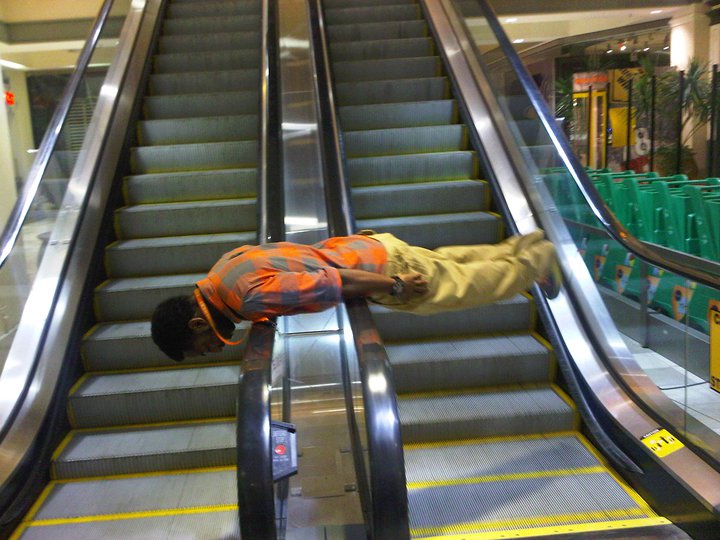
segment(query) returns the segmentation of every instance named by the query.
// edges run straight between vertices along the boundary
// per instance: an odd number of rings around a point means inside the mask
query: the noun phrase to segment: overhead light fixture
[[[662,13],[664,11],[661,9],[657,9],[653,10],[649,13],[653,14],[653,15]]]
[[[620,51],[624,51],[628,48],[627,47],[626,43],[623,42],[620,47]]]
[[[516,17],[512,17],[505,19],[505,22],[508,23],[514,23],[518,21],[518,18]]]
[[[513,40],[513,43],[523,43],[525,40],[523,38],[520,38]]]
[[[21,70],[30,70],[27,66],[17,63],[6,60],[0,59],[0,66],[2,66],[10,69]]]
[[[607,46],[606,53],[609,54],[613,52],[610,42],[609,44],[608,42]]]

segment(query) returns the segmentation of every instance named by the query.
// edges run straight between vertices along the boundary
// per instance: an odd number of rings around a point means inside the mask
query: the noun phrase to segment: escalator
[[[257,243],[256,195],[261,71],[261,2],[253,0],[212,0],[200,3],[187,0],[171,0],[160,24],[140,117],[129,153],[130,174],[122,180],[122,204],[114,213],[115,240],[105,248],[105,281],[95,288],[93,309],[96,323],[82,339],[81,359],[85,372],[70,391],[66,406],[72,429],[52,455],[52,479],[12,537],[17,538],[144,538],[152,536],[217,538],[238,536],[235,423],[237,387],[242,349],[237,347],[217,355],[176,364],[164,356],[151,341],[149,318],[156,304],[167,297],[191,293],[195,281],[213,265],[219,255],[239,245]]]
[[[524,294],[486,307],[436,316],[421,317],[373,308],[374,320],[386,346],[395,380],[404,449],[410,520],[410,535],[414,538],[475,535],[479,538],[585,533],[594,536],[621,529],[629,536],[687,537],[659,514],[620,476],[586,436],[576,405],[563,387],[554,350],[539,324],[535,297]],[[480,160],[473,148],[420,4],[411,0],[379,1],[322,0],[347,175],[357,228],[393,233],[405,241],[431,249],[440,246],[499,242],[509,232],[489,183],[482,179]],[[522,150],[545,157],[544,147]]]

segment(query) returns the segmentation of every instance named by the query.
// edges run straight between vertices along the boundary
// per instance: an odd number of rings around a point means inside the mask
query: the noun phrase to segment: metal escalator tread
[[[20,531],[20,538],[68,538],[189,537],[204,538],[239,537],[237,518],[235,415],[236,390],[242,347],[228,348],[218,355],[197,358],[179,365],[168,358],[151,342],[149,317],[156,304],[169,296],[188,294],[219,256],[237,246],[256,242],[256,200],[260,34],[260,0],[210,0],[203,3],[169,0],[165,19],[160,23],[159,48],[152,61],[141,119],[135,127],[139,144],[130,150],[130,175],[123,180],[124,206],[116,210],[116,240],[105,248],[106,281],[96,288],[94,302],[98,323],[83,336],[80,358],[86,371],[70,392],[67,408],[73,430],[55,452],[52,468],[56,476],[27,517]],[[247,329],[239,328],[234,337],[240,338]]]
[[[71,540],[109,538],[240,538],[237,516],[236,473],[234,466],[206,470],[169,472],[165,474],[134,475],[107,479],[90,479],[83,481],[52,481],[40,497],[46,503],[30,512],[19,531],[23,540],[36,539]]]
[[[530,438],[515,437],[457,441],[445,443],[406,446],[405,451],[412,538],[420,538],[451,534],[490,534],[494,532],[509,537],[546,533],[550,527],[557,533],[578,531],[580,525],[596,531],[654,524],[661,525],[668,521],[659,517],[630,489],[616,478],[603,462],[590,449],[589,443],[578,433],[554,433]]]
[[[630,488],[622,483],[578,432],[579,418],[570,399],[555,382],[557,369],[551,347],[536,331],[535,305],[530,295],[524,294],[490,305],[431,316],[418,316],[370,306],[393,368],[403,440],[410,507],[411,534],[413,538],[495,534],[510,537],[576,530],[593,531],[664,524]],[[411,71],[419,66],[433,66],[436,48],[421,41],[431,34],[415,1],[383,3],[377,0],[324,0],[331,65],[336,83],[335,91],[357,228],[393,233],[409,243],[432,249],[444,245],[498,242],[504,235],[501,217],[491,211],[490,192],[480,178],[478,160],[464,140],[452,147],[442,137],[465,132],[443,71]]]
[[[184,470],[194,468],[222,466],[235,461],[235,419],[226,420],[161,424],[125,429],[101,429],[76,431],[68,435],[68,440],[64,442],[62,451],[53,462],[53,479],[59,479],[110,476],[165,470]]]

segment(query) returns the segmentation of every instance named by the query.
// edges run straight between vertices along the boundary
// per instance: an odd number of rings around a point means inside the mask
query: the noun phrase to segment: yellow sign
[[[641,442],[650,449],[653,453],[659,457],[664,457],[684,447],[683,443],[678,440],[665,429],[657,429],[641,437]]]
[[[709,301],[708,318],[710,333],[710,385],[713,390],[720,392],[720,301],[714,300]]]
[[[625,68],[610,70],[610,98],[611,102],[616,102],[627,103],[629,95],[628,90],[631,79],[635,85],[638,79],[643,72],[643,68]],[[635,97],[637,94],[635,91],[634,93]]]

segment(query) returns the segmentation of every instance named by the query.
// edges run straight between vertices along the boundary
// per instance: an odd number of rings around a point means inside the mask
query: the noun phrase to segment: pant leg
[[[409,272],[419,272],[428,278],[429,292],[404,304],[388,294],[376,296],[371,299],[390,308],[422,314],[429,314],[471,308],[509,298],[529,288],[534,282],[548,271],[554,254],[554,248],[549,242],[542,240],[535,242],[529,247],[517,254],[497,252],[495,258],[464,263],[459,263],[440,252],[409,245],[388,235],[390,238],[378,238],[385,246],[388,252],[388,275]]]
[[[544,239],[544,232],[538,229],[526,235],[517,235],[509,237],[496,244],[459,245],[453,246],[445,246],[437,248],[434,251],[448,258],[460,263],[495,259],[505,257],[512,254],[516,254]]]

